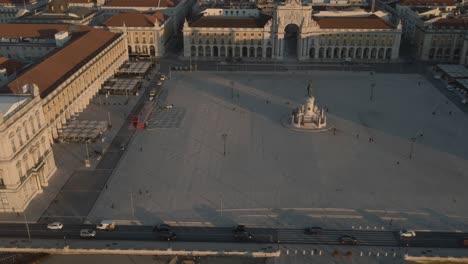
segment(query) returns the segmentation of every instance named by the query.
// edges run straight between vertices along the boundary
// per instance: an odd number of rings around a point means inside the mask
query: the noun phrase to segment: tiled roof
[[[96,29],[84,26],[80,26],[70,33],[72,37],[69,41],[63,48],[57,50],[56,52],[34,66],[25,71],[17,78],[0,89],[0,93],[16,93],[17,87],[21,87],[26,84],[35,83],[39,88],[42,98],[51,92],[67,78],[70,76],[86,63],[96,56],[102,50],[119,37],[119,34],[114,33],[104,30]],[[50,25],[30,25],[40,31],[41,26],[48,28]],[[10,24],[11,30],[15,30],[15,27],[19,26],[23,27],[28,25],[24,25]],[[22,33],[17,28],[16,30],[18,33]]]
[[[272,17],[265,15],[261,15],[258,17],[233,17],[211,16],[205,16],[201,17],[195,21],[190,24],[190,27],[196,27],[219,28],[263,28],[266,24]]]
[[[434,6],[434,5],[441,6],[445,6],[443,5],[449,6],[453,6],[457,4],[456,0],[404,0],[399,4],[402,5],[425,5]]]
[[[123,13],[117,14],[113,16],[103,23],[104,26],[115,27],[122,27],[125,23],[125,26],[130,27],[154,27],[155,24],[162,25],[167,17],[160,12],[156,12],[152,14],[149,14],[137,12],[131,12],[129,13]]]
[[[178,1],[176,0],[112,0],[106,4],[105,5],[105,6],[110,7],[173,7],[177,5]]]
[[[8,5],[19,6],[23,6],[25,4],[29,4],[37,1],[31,0],[0,0],[0,5]]]
[[[0,24],[0,36],[4,38],[16,38],[20,37],[25,38],[33,38],[50,39],[54,39],[55,34],[61,31],[66,31],[69,27],[68,25],[58,24]]]
[[[4,57],[0,57],[0,69],[6,69],[8,75],[12,74],[18,71],[25,66],[25,63],[19,61]]]
[[[367,17],[338,17],[314,18],[318,24],[320,28],[329,29],[393,29],[396,28],[388,24],[380,18],[374,15],[371,15]]]
[[[73,4],[82,4],[93,3],[96,1],[92,0],[62,0],[65,2]]]
[[[452,27],[468,29],[468,18],[441,18],[436,21],[432,23],[432,25],[438,27],[442,26],[449,27],[454,26]]]

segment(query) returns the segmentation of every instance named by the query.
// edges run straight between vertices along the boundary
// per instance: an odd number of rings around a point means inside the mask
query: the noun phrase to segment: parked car
[[[304,233],[310,235],[316,235],[322,233],[323,229],[320,227],[309,227],[304,229]]]
[[[352,245],[356,245],[357,243],[357,239],[353,236],[348,235],[344,235],[340,237],[340,242],[341,244]]]
[[[158,85],[160,86],[164,83],[162,81],[158,81],[157,84]]]
[[[102,220],[96,227],[96,229],[101,230],[114,230],[116,225],[115,226],[115,222],[112,220]]]
[[[91,229],[81,229],[80,232],[80,237],[83,238],[94,238],[96,235],[96,231]]]
[[[446,86],[446,89],[450,91],[454,91],[454,86],[449,84],[449,85]]]
[[[412,230],[406,229],[402,230],[401,229],[399,233],[401,238],[409,238],[416,237],[416,233]]]
[[[433,75],[433,78],[437,80],[440,80],[441,78],[441,76],[439,75]]]
[[[63,224],[59,222],[51,222],[53,223],[49,223],[47,226],[47,229],[52,230],[59,230],[63,229]]]
[[[243,225],[236,225],[233,230],[233,234],[235,239],[240,241],[251,240],[252,238],[252,234],[245,229],[247,228]]]
[[[126,147],[126,144],[124,143],[122,143],[119,148],[121,151],[125,151]]]
[[[172,231],[171,227],[169,225],[165,224],[159,224],[153,228],[153,232],[157,232],[159,236],[161,239],[170,241],[171,240],[175,240],[176,238],[176,233]]]

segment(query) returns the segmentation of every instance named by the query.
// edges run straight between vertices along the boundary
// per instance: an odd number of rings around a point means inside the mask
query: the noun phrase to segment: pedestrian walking
[[[112,203],[111,206],[112,209],[114,209],[114,203]]]
[[[370,144],[371,141],[371,137],[370,136],[368,140]]]
[[[140,152],[144,151],[143,150],[143,147],[141,145],[140,147]]]
[[[108,189],[108,185],[106,183],[105,188],[106,189]]]
[[[333,128],[333,135],[337,134],[336,133],[336,128]]]
[[[395,163],[398,165],[401,163],[398,161]]]
[[[356,138],[359,139],[359,134],[356,134]]]

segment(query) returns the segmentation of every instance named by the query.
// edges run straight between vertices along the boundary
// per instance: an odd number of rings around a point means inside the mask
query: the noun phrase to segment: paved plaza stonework
[[[371,74],[367,72],[339,72],[313,71],[308,73],[219,73],[215,72],[177,73],[165,83],[166,101],[159,104],[173,104],[175,109],[185,109],[180,125],[137,132],[87,219],[92,222],[102,219],[137,220],[145,224],[153,224],[165,221],[172,224],[187,225],[227,226],[237,224],[284,227],[298,227],[317,225],[330,228],[392,229],[411,227],[416,229],[465,230],[468,223],[467,201],[468,142],[464,137],[468,131],[468,118],[422,76],[410,74]],[[303,133],[285,128],[281,123],[281,118],[303,103],[309,81],[313,82],[315,95],[321,106],[328,109],[327,119],[336,129],[318,133]]]

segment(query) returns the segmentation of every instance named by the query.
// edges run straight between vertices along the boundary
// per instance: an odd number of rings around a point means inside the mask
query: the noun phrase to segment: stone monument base
[[[287,114],[285,114],[281,119],[281,123],[283,127],[296,131],[305,132],[324,132],[329,130],[333,128],[327,123],[326,127],[318,128],[315,124],[311,123],[306,123],[302,125],[299,127],[292,125],[291,119],[292,119],[291,115]]]

